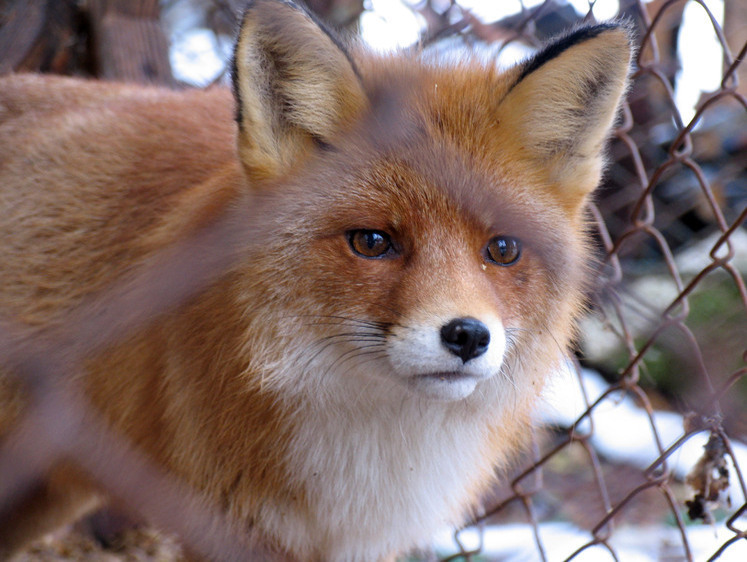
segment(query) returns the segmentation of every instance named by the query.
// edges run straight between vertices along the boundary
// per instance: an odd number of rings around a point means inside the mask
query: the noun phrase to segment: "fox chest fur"
[[[222,512],[248,544],[260,544],[300,560],[383,560],[429,544],[436,532],[460,524],[477,508],[496,471],[524,440],[533,403],[547,375],[564,357],[582,304],[586,261],[585,203],[602,174],[604,144],[625,87],[630,51],[627,32],[613,23],[581,28],[561,38],[523,64],[504,72],[471,60],[448,65],[418,54],[377,56],[346,47],[299,8],[287,2],[255,0],[245,13],[235,52],[233,97],[223,90],[181,92],[35,76],[0,78],[0,299],[0,313],[36,333],[63,329],[71,313],[106,294],[107,289],[181,241],[226,216],[251,225],[236,258],[189,298],[84,358],[82,384],[86,397],[114,429]],[[0,536],[8,551],[61,522],[36,505],[28,514],[41,522],[30,531],[8,524]],[[77,486],[80,501],[69,501],[71,518],[90,508],[84,497],[97,489]],[[12,429],[14,419],[0,417],[0,438]]]

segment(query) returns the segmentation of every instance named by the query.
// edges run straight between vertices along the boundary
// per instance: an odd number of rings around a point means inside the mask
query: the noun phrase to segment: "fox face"
[[[506,395],[536,392],[540,383],[525,385],[513,365],[525,353],[541,353],[550,363],[560,361],[572,328],[568,320],[580,306],[586,252],[582,210],[584,197],[559,191],[537,172],[535,155],[520,161],[515,152],[528,150],[511,135],[495,135],[495,121],[521,110],[526,98],[518,97],[516,108],[503,106],[511,82],[478,66],[455,69],[422,68],[420,62],[400,61],[396,68],[379,68],[368,88],[375,91],[385,84],[403,84],[394,93],[396,106],[383,99],[381,107],[363,108],[366,131],[350,131],[342,140],[331,138],[321,153],[311,157],[309,176],[325,178],[311,193],[300,180],[287,179],[283,194],[295,202],[278,220],[288,228],[269,237],[292,242],[285,247],[264,251],[267,256],[283,256],[283,264],[273,262],[265,267],[294,275],[276,284],[281,293],[288,284],[296,288],[287,314],[317,332],[315,341],[301,348],[312,373],[302,379],[315,382],[314,373],[322,373],[329,386],[360,372],[360,384],[397,395],[403,393],[446,401],[465,399],[484,383],[504,389]],[[497,99],[486,101],[484,91],[496,92]],[[296,376],[289,377],[291,387],[299,388]],[[384,121],[386,133],[373,132]]]
[[[245,13],[233,57],[233,98],[225,91],[179,92],[23,76],[0,79],[0,233],[9,243],[0,248],[0,309],[37,328],[64,325],[68,312],[224,213],[253,225],[235,262],[199,293],[110,348],[90,353],[82,379],[87,397],[106,420],[166,470],[219,508],[248,545],[261,544],[297,560],[381,561],[426,545],[437,531],[463,522],[527,432],[532,405],[547,376],[567,352],[584,299],[588,250],[584,208],[604,169],[604,145],[626,85],[631,49],[627,29],[615,23],[578,28],[506,72],[470,59],[448,64],[418,52],[381,56],[344,44],[296,4],[275,0],[254,0]],[[98,492],[76,475],[74,492],[49,492],[49,498],[64,497],[74,516],[92,507],[81,491]],[[29,534],[0,516],[0,546],[20,544]],[[38,500],[25,513],[24,522],[44,514]],[[54,471],[47,486],[63,486],[66,479]],[[59,519],[42,516],[37,534]],[[0,414],[0,433],[10,424]]]
[[[319,165],[326,189],[298,190],[304,208],[293,211],[307,220],[300,226],[289,216],[283,219],[296,231],[310,238],[293,244],[303,252],[298,261],[313,264],[313,272],[302,267],[295,285],[312,280],[305,306],[324,303],[319,340],[304,351],[330,363],[319,370],[358,370],[418,396],[457,401],[471,395],[481,382],[497,378],[512,386],[512,363],[546,334],[554,334],[555,342],[544,341],[538,352],[559,361],[573,328],[569,320],[581,306],[584,246],[583,208],[587,196],[598,182],[602,163],[601,150],[626,81],[629,47],[626,30],[613,24],[583,29],[559,40],[532,60],[503,74],[473,62],[447,68],[412,58],[379,58],[346,49],[318,32],[313,51],[308,37],[280,43],[260,22],[264,12],[278,24],[286,17],[259,2],[249,12],[236,47],[234,88],[239,104],[239,146],[248,175],[260,181],[275,176],[286,160],[297,159],[314,140],[325,147]],[[275,68],[306,65],[316,80],[303,93],[280,72],[255,80],[262,58],[283,59]],[[282,126],[267,117],[283,95],[292,98]],[[326,103],[314,106],[315,86],[324,83]],[[267,143],[255,132],[267,130]]]
[[[513,385],[510,356],[531,343],[534,335],[567,317],[567,307],[579,305],[570,297],[583,281],[577,249],[583,243],[568,217],[526,205],[509,190],[497,191],[493,185],[504,181],[496,174],[478,172],[466,165],[455,147],[438,158],[423,156],[434,150],[431,132],[408,155],[400,148],[396,160],[372,147],[366,149],[368,161],[349,174],[345,165],[357,157],[342,149],[335,156],[337,173],[326,189],[303,195],[304,212],[294,206],[282,222],[292,226],[276,239],[293,240],[283,252],[268,250],[267,255],[283,255],[284,270],[279,263],[267,267],[294,274],[286,280],[296,288],[287,313],[317,335],[303,352],[312,373],[322,373],[329,386],[358,372],[366,384],[382,387],[382,391],[443,400],[460,400],[472,394],[480,383],[496,378],[491,384]],[[554,344],[543,353],[559,360],[563,349]],[[305,223],[301,226],[292,217],[301,215]],[[287,282],[275,286],[282,291]],[[299,385],[294,375],[291,384]]]

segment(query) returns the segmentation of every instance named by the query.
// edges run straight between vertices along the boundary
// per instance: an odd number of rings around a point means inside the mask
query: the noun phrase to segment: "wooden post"
[[[168,54],[168,41],[160,24],[158,0],[88,0],[87,4],[90,16],[93,41],[95,51],[99,77],[106,79],[175,86],[176,82],[172,74]]]

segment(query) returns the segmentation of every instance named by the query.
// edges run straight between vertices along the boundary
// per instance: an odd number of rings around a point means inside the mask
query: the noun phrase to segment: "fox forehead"
[[[360,64],[363,84],[374,102],[369,115],[355,122],[354,134],[342,134],[327,145],[340,155],[336,162],[326,154],[321,155],[321,166],[303,177],[324,177],[314,188],[327,204],[338,197],[352,206],[345,217],[373,220],[385,215],[385,223],[395,226],[407,220],[415,208],[444,221],[444,214],[453,214],[456,208],[467,212],[472,224],[487,231],[504,230],[533,222],[550,222],[559,227],[570,218],[559,207],[533,165],[516,157],[516,146],[510,142],[511,134],[497,134],[502,126],[498,117],[498,107],[514,81],[517,70],[499,71],[478,61],[450,66],[424,63],[416,57],[392,60],[366,59]],[[304,198],[314,198],[309,189],[305,189]],[[543,215],[543,221],[529,220],[532,216]],[[338,177],[344,177],[347,185],[339,185]]]
[[[503,70],[468,55],[451,63],[430,59],[427,55],[391,57],[385,59],[373,58],[368,55],[360,64],[364,88],[375,96],[382,90],[394,91],[395,101],[402,102],[405,107],[398,110],[399,126],[402,127],[402,120],[412,123],[415,119],[428,135],[435,139],[441,138],[477,156],[492,148],[497,137],[496,130],[499,125],[498,108],[519,75],[519,67]],[[396,127],[397,123],[393,118],[390,124]]]
[[[290,229],[319,238],[361,228],[382,230],[402,236],[421,247],[432,240],[443,248],[456,244],[463,249],[465,240],[482,247],[494,235],[509,235],[519,237],[549,265],[563,250],[563,242],[573,236],[571,221],[530,177],[516,172],[515,166],[503,166],[500,158],[486,149],[478,153],[449,142],[447,136],[428,133],[426,121],[432,114],[410,114],[410,123],[399,123],[406,132],[399,140],[396,131],[376,144],[343,142],[334,150],[321,153],[317,164],[323,177],[311,190],[301,178],[291,215],[304,221],[303,226],[289,220]],[[312,169],[308,175],[316,177],[317,171]],[[416,99],[410,109],[423,101]]]
[[[436,228],[443,232],[464,236],[468,231],[481,235],[515,232],[531,233],[534,228],[541,228],[541,211],[535,208],[537,201],[528,206],[516,198],[503,180],[470,168],[454,151],[432,150],[432,146],[421,145],[416,147],[403,147],[399,154],[380,155],[352,170],[349,175],[340,174],[336,183],[326,185],[316,196],[309,194],[310,199],[319,201],[324,220],[318,222],[317,227],[335,232],[358,228],[375,228],[408,231],[419,236]]]

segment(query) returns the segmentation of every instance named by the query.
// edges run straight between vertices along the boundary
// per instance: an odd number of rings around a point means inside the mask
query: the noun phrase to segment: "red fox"
[[[588,255],[585,206],[604,169],[604,146],[626,87],[631,55],[631,36],[623,24],[605,23],[577,28],[508,71],[479,60],[445,61],[420,53],[377,54],[343,43],[299,6],[282,0],[254,0],[244,14],[233,62],[233,90],[177,91],[57,77],[10,75],[0,80],[0,315],[39,332],[65,323],[67,313],[158,253],[245,200],[258,203],[279,194],[243,257],[193,297],[84,362],[86,397],[112,426],[166,471],[212,501],[246,540],[298,560],[367,561],[390,559],[428,545],[438,531],[465,522],[527,432],[531,409],[547,375],[564,357],[583,305]],[[102,495],[92,481],[77,482],[67,492],[65,473],[52,470],[44,498],[0,523],[0,546],[8,551],[93,508]],[[0,435],[9,433],[12,408],[2,407]],[[64,509],[52,501],[64,497]]]

